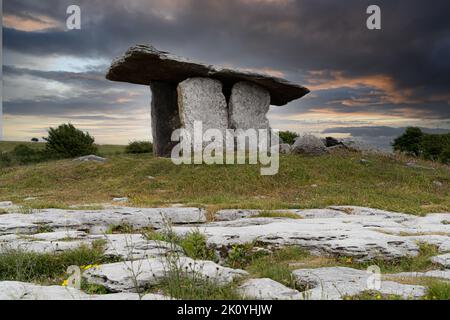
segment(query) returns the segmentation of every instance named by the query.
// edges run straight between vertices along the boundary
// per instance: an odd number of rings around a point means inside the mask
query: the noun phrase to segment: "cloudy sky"
[[[94,135],[98,143],[126,143],[131,140],[150,138],[150,89],[144,86],[110,82],[103,78],[112,58],[124,53],[130,46],[141,43],[151,44],[160,49],[203,62],[258,71],[282,77],[305,86],[312,90],[309,95],[286,106],[270,108],[269,118],[273,128],[341,137],[361,137],[384,144],[405,127],[412,125],[441,130],[450,128],[450,2],[446,0],[421,1],[415,0],[376,0],[382,11],[382,31],[366,29],[367,7],[376,2],[360,0],[149,0],[6,0],[3,4],[3,88],[4,138],[8,140],[23,140],[45,136],[47,127],[70,122]],[[72,4],[80,5],[82,17],[81,30],[66,30],[66,8]]]

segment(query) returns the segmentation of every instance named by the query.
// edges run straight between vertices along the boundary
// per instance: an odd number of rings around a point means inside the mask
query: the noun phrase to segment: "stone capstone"
[[[234,84],[243,81],[255,83],[269,92],[271,97],[270,105],[280,106],[284,105],[293,100],[298,99],[309,93],[309,90],[302,86],[294,84],[282,79],[263,74],[226,68],[216,67],[209,65],[193,62],[187,59],[179,57],[164,51],[160,51],[149,45],[138,45],[131,48],[121,57],[114,60],[106,76],[108,80],[132,83],[143,85],[149,85],[154,81],[169,83],[176,85],[181,82],[189,78],[201,77],[204,78],[212,78],[221,81],[225,91],[230,91]]]

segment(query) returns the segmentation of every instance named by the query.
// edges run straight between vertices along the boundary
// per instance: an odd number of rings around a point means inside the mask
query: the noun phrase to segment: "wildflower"
[[[350,257],[351,258],[347,258],[346,261],[348,263],[353,263],[353,259]]]
[[[67,279],[62,282],[62,286],[68,286],[68,280]]]

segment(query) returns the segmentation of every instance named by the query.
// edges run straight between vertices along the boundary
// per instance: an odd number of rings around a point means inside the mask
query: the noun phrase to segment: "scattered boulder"
[[[285,143],[281,144],[280,144],[279,148],[279,152],[282,154],[291,154],[292,149],[291,145],[287,144],[283,144]]]
[[[8,208],[12,208],[13,206],[13,202],[9,201],[2,201],[4,202],[0,202],[0,208],[4,209]]]
[[[342,142],[332,137],[326,137],[323,141],[326,147],[329,148],[339,146],[343,146]]]
[[[365,271],[341,267],[333,267],[329,268],[307,269],[301,269],[292,271],[298,285],[308,289],[304,293],[306,299],[315,300],[341,300],[347,296],[355,296],[367,291],[371,291],[368,285],[369,281],[369,277],[374,274]],[[389,281],[381,281],[381,286],[376,291],[386,295],[397,295],[406,299],[419,298],[426,294],[426,288],[422,286],[407,285]]]
[[[87,155],[89,156],[85,156],[74,159],[73,161],[88,162],[95,162],[102,163],[107,161],[107,159],[105,158],[94,155]]]
[[[312,135],[303,135],[296,140],[292,148],[292,153],[297,154],[301,154],[314,156],[318,156],[326,154],[328,152],[326,147],[322,140]]]
[[[112,201],[114,202],[118,202],[125,203],[129,201],[129,198],[127,197],[119,197],[117,198],[113,198]]]
[[[248,280],[238,288],[238,291],[243,297],[251,299],[260,300],[300,300],[304,297],[299,291],[289,288],[271,279],[264,278],[262,279],[252,279]]]

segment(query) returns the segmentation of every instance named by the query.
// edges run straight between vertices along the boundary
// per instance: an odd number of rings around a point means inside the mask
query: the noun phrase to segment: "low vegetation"
[[[450,164],[450,133],[444,134],[428,134],[423,132],[420,128],[414,127],[409,127],[403,135],[399,137],[394,141],[393,146],[395,150],[426,159],[428,160],[439,161],[443,163]]]
[[[125,153],[130,154],[139,154],[152,153],[153,151],[153,145],[151,142],[143,141],[134,141],[136,142],[132,142],[125,148]]]
[[[0,281],[11,281],[30,282],[46,284],[60,284],[66,275],[67,268],[72,265],[79,266],[94,264],[99,264],[108,262],[103,256],[103,251],[104,241],[98,241],[93,244],[92,247],[82,246],[78,249],[70,250],[59,253],[37,253],[27,252],[20,250],[8,250],[0,254]]]

